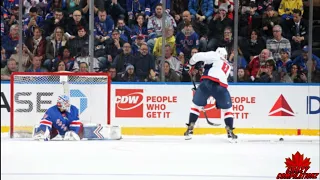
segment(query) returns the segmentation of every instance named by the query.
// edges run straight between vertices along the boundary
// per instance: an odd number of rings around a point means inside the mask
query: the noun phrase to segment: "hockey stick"
[[[214,126],[220,126],[221,124],[214,123],[209,121],[207,114],[203,106],[202,109],[202,110],[206,120],[209,125]],[[193,77],[190,73],[190,77],[194,87],[194,90],[198,90],[197,89],[194,79],[194,75]]]

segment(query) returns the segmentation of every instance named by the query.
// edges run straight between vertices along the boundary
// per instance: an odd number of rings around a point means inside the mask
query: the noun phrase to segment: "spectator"
[[[125,7],[122,7],[121,3],[118,3],[118,0],[107,0],[106,2],[105,0],[106,8],[106,9],[111,16],[114,21],[118,21],[120,19],[124,19],[126,14],[126,12]]]
[[[103,9],[98,11],[98,17],[95,18],[94,23],[94,32],[95,38],[101,42],[103,42],[110,38],[111,33],[114,28],[114,22],[111,17],[112,16],[108,16],[105,10],[104,11]]]
[[[33,58],[33,55],[27,47],[23,44],[22,51],[22,58],[23,59],[19,60],[19,46],[16,47],[16,53],[12,54],[10,58],[14,59],[18,59],[19,61],[18,60],[17,64],[21,63],[23,65],[19,67],[21,68],[17,70],[20,72],[23,72],[30,66],[32,58]]]
[[[173,36],[174,32],[173,28],[169,27],[165,29],[165,33],[167,33],[164,35],[166,39],[166,43],[170,45],[173,49],[173,55],[176,56],[176,39],[174,35]],[[155,39],[155,44],[153,49],[153,53],[156,58],[161,57],[162,55],[162,41],[163,37],[160,37]]]
[[[253,82],[260,68],[266,68],[265,64],[268,59],[273,59],[272,54],[268,49],[265,49],[261,51],[260,55],[254,57],[250,62],[248,66],[248,69],[251,76],[251,78]]]
[[[125,70],[122,74],[121,77],[121,81],[126,82],[138,82],[139,79],[138,78],[135,74],[134,71],[134,66],[130,64],[128,64]]]
[[[283,49],[280,51],[281,59],[277,61],[276,60],[276,65],[278,69],[278,72],[284,72],[286,73],[291,71],[292,61],[290,58],[289,54],[289,50],[287,49]]]
[[[46,40],[42,35],[43,30],[38,27],[35,27],[33,31],[33,36],[26,39],[26,45],[28,49],[29,49],[33,56],[38,56],[42,57],[42,62],[45,58],[46,49],[46,45],[47,41]]]
[[[244,14],[240,15],[239,24],[239,36],[246,38],[248,38],[250,34],[249,33],[254,29],[260,29],[261,25],[261,16],[256,12],[257,8],[254,2],[251,2],[249,10]]]
[[[86,16],[87,21],[89,17],[89,5],[90,0],[81,0],[80,3],[79,7],[80,7],[82,12],[84,16]],[[95,15],[97,13],[98,13],[99,10],[105,9],[105,4],[104,0],[94,0],[94,7],[93,7]]]
[[[218,12],[219,11],[219,7],[222,5],[226,7],[227,7],[227,12],[226,10],[227,16],[227,17],[231,19],[232,21],[233,19],[234,3],[234,1],[232,0],[213,0],[214,2],[214,12]]]
[[[89,37],[86,30],[83,26],[79,26],[77,30],[77,34],[75,38],[69,41],[71,54],[73,56],[78,57],[82,51],[82,49],[89,49]]]
[[[112,64],[113,67],[115,67],[118,73],[125,73],[126,69],[126,67],[130,64],[134,64],[134,57],[131,52],[131,47],[129,43],[125,43],[123,46],[123,52],[122,52],[116,56]]]
[[[5,66],[7,63],[7,59],[6,55],[5,50],[2,46],[1,49],[1,68],[5,67]]]
[[[307,63],[308,59],[308,50],[309,52],[308,46],[304,46],[303,51],[302,49],[302,54],[297,57],[293,60],[293,64],[296,64],[298,67],[300,71],[308,71]],[[311,58],[314,63],[312,64],[317,66],[315,66],[316,69],[320,69],[320,58],[313,54],[312,53],[312,58]]]
[[[72,71],[75,72],[79,71],[79,68],[81,72],[81,63],[85,63],[87,67],[87,71],[89,67],[90,66],[88,65],[93,66],[93,70],[96,72],[101,71],[103,70],[99,67],[99,62],[97,58],[93,58],[93,60],[91,64],[89,53],[88,50],[89,52],[88,48],[82,48],[80,54],[76,59],[76,63],[75,61]]]
[[[31,66],[25,71],[28,72],[46,72],[49,71],[45,68],[41,67],[41,57],[37,56],[34,56],[31,62]]]
[[[64,1],[60,0],[50,0],[47,6],[46,5],[46,9],[45,12],[46,10],[45,20],[46,20],[50,19],[54,17],[55,10],[57,9],[61,10],[62,13],[62,10],[65,10],[65,3],[61,3]]]
[[[108,70],[107,72],[111,78],[111,80],[115,82],[120,81],[120,78],[118,74],[117,73],[116,68],[111,66]]]
[[[199,50],[202,52],[206,51],[207,47],[207,40],[209,31],[208,26],[208,25],[204,23],[191,18],[191,15],[189,11],[184,11],[182,15],[182,19],[183,19],[179,24],[177,28],[178,33],[179,32],[183,29],[184,29],[185,24],[189,22],[190,23],[192,24],[192,27],[194,31],[198,34],[200,39],[199,40]]]
[[[23,23],[24,23],[24,32],[26,37],[29,37],[33,35],[34,29],[36,27],[40,27],[40,29],[43,25],[44,20],[43,19],[42,17],[38,15],[38,11],[36,7],[32,7],[30,10],[29,14],[26,18]]]
[[[163,0],[147,0],[146,3],[146,19],[149,19],[150,17],[155,15],[156,13],[157,15],[157,7],[160,5],[162,7],[161,1]],[[169,13],[170,11],[171,0],[166,0],[166,13]]]
[[[131,38],[133,42],[136,40],[137,36],[143,36],[143,39],[146,40],[148,39],[148,32],[146,23],[144,23],[144,16],[142,14],[138,14],[136,18],[136,24],[132,25],[131,34]]]
[[[132,42],[130,37],[131,37],[130,35],[132,34],[131,29],[127,26],[126,25],[124,21],[124,19],[118,19],[117,25],[116,29],[117,28],[120,34],[120,39],[121,39],[125,42],[129,42],[131,45],[131,41]]]
[[[223,38],[218,40],[217,45],[217,47],[225,47],[228,53],[228,55],[230,55],[233,48],[234,42],[233,44],[232,28],[230,27],[225,27],[223,34]]]
[[[233,23],[231,19],[227,17],[228,6],[227,8],[226,4],[221,4],[219,8],[219,12],[215,14],[214,18],[210,21],[209,26],[210,31],[208,37],[209,40],[207,48],[208,48],[207,51],[214,50],[217,48],[217,44],[223,35],[224,29],[229,26],[229,27],[233,27]]]
[[[288,37],[288,38],[291,42],[291,48],[292,53],[291,57],[294,58],[301,54],[303,52],[301,51],[304,46],[307,45],[308,39],[308,22],[307,22],[303,19],[302,18],[302,14],[300,10],[296,9],[294,9],[293,12],[293,18],[294,19],[290,20],[288,30],[289,28]]]
[[[178,25],[182,20],[182,16],[183,12],[187,10],[188,8],[188,0],[171,0],[171,6],[170,4],[171,9],[170,10],[170,14],[175,20]]]
[[[13,25],[10,27],[10,31],[9,35],[3,36],[2,37],[2,47],[5,49],[6,57],[10,57],[11,55],[12,54],[16,52],[16,48],[18,44],[19,38],[19,32],[18,34],[19,29],[18,25]]]
[[[169,44],[168,43],[165,47],[165,62],[166,60],[169,64],[170,62],[170,66],[180,77],[181,73],[180,69],[181,63],[181,62],[173,56],[172,57],[173,53],[173,50]],[[158,59],[157,57],[157,62],[156,64],[158,68],[155,69],[160,69],[162,66],[161,61],[162,63],[162,59],[160,56]]]
[[[143,44],[146,45],[148,44],[145,42],[145,36],[141,35],[138,35],[133,44],[132,45],[132,54],[134,55],[139,54],[139,50],[142,44],[143,46]]]
[[[238,74],[237,72],[238,77],[237,78],[237,82],[252,82],[245,70],[244,68],[238,68]]]
[[[164,68],[165,83],[166,82],[180,82],[180,78],[176,72],[174,72],[176,71],[172,69],[169,62],[165,61],[164,64],[163,68]]]
[[[87,33],[88,27],[88,23],[83,17],[82,19],[82,15],[81,11],[77,10],[75,10],[70,18],[68,19],[68,23],[66,29],[66,33],[68,34],[68,38],[71,39],[75,39],[78,34],[79,28],[82,27]]]
[[[282,34],[282,29],[280,25],[277,25],[273,27],[273,39],[271,39],[267,40],[266,47],[273,53],[273,57],[275,61],[277,61],[281,59],[280,56],[280,50],[283,49],[288,49],[288,50],[291,55],[291,45],[289,40],[283,37],[282,38],[281,32]]]
[[[125,42],[124,41],[120,39],[120,34],[119,30],[115,29],[116,30],[113,30],[111,39],[108,39],[106,42],[106,52],[108,55],[108,61],[106,61],[106,59],[102,61],[100,60],[102,67],[107,67],[107,69],[111,62],[112,63],[116,56],[122,52],[123,51],[122,48]]]
[[[287,83],[307,83],[307,78],[306,74],[302,71],[300,71],[298,66],[295,64],[294,63],[291,67],[291,72],[286,74],[282,79],[281,81]]]
[[[191,58],[191,49],[194,48],[198,48],[199,44],[199,38],[198,34],[194,31],[190,22],[187,22],[184,27],[184,29],[180,32],[177,33],[176,38],[176,43],[177,53],[179,56],[184,55],[187,59]]]
[[[62,60],[59,60],[57,63],[55,68],[54,69],[58,72],[62,72],[67,71],[66,67],[66,63]]]
[[[82,73],[86,73],[89,72],[88,68],[88,64],[86,62],[82,62],[79,64],[79,68],[80,67],[78,72]]]
[[[303,4],[302,0],[281,0],[281,2],[280,6],[278,10],[279,14],[282,18],[284,20],[288,20],[293,18],[292,14],[293,14],[294,9],[299,9],[303,15],[304,10],[303,9]]]
[[[268,6],[265,13],[262,18],[262,36],[263,36],[265,40],[273,37],[273,27],[280,24],[280,20],[277,13],[272,6]]]
[[[128,0],[126,1],[127,5],[127,11],[129,19],[129,25],[133,24],[133,21],[136,20],[140,16],[144,17],[142,16],[145,14],[146,8],[146,0]]]
[[[45,33],[45,35],[46,37],[51,35],[56,28],[59,27],[63,29],[66,29],[67,22],[66,21],[66,17],[65,19],[63,13],[61,9],[55,9],[54,12],[54,17],[48,19],[44,22],[44,26],[43,26]]]
[[[56,65],[61,61],[63,61],[65,64],[65,71],[72,71],[76,63],[74,58],[72,57],[71,56],[70,50],[66,47],[62,47],[59,49],[59,53],[58,57],[56,57],[53,63],[54,65],[54,69],[53,67],[52,71],[56,71],[58,70],[55,68],[59,67]]]
[[[280,76],[276,69],[276,66],[274,60],[270,59],[266,61],[266,68],[260,68],[256,76],[255,81],[256,82],[262,82],[266,83],[275,82],[280,82]]]
[[[162,19],[163,13],[162,9],[162,5],[161,3],[157,5],[155,9],[156,10],[155,15],[149,18],[147,26],[149,35],[148,45],[150,49],[153,49],[154,47],[155,42],[154,38],[161,37],[162,35],[162,28],[166,28],[173,29],[177,27],[176,23],[174,19],[171,15],[167,14],[166,15],[165,24],[162,24]]]
[[[50,71],[52,71],[53,65],[53,60],[57,57],[60,48],[68,45],[68,42],[65,36],[64,35],[64,30],[60,27],[56,27],[53,33],[50,37],[50,39],[51,40],[47,41],[46,48],[46,60],[45,60],[43,65]]]
[[[135,69],[136,74],[139,79],[139,81],[146,81],[144,80],[148,78],[150,72],[155,70],[155,61],[153,56],[148,53],[148,48],[146,45],[142,45],[140,49],[140,54],[138,54],[135,58],[134,63]]]
[[[1,68],[1,80],[10,80],[10,77],[12,73],[17,71],[17,63],[15,59],[11,58],[7,61],[7,65],[3,68]]]
[[[192,16],[192,18],[197,20],[201,22],[207,22],[207,23],[211,21],[213,13],[213,1],[211,0],[189,0],[188,6],[188,10],[189,10]]]
[[[259,55],[262,50],[266,48],[266,43],[261,37],[258,30],[254,30],[249,34],[251,34],[249,39],[248,40],[244,40],[244,42],[239,41],[239,46],[243,51],[244,58],[249,62],[251,61],[253,57]]]
[[[7,23],[9,27],[15,24],[18,24],[19,18],[19,8],[18,6],[14,6],[11,8],[11,12],[10,14],[8,23]],[[10,12],[10,9],[9,10]]]
[[[80,10],[81,9],[80,4],[81,0],[64,0],[66,1],[65,4],[67,10],[67,14],[70,15],[77,10]]]

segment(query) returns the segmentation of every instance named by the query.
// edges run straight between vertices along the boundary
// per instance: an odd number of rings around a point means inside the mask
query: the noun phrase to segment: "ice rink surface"
[[[286,169],[284,163],[286,158],[290,157],[298,151],[306,157],[311,158],[311,167],[308,172],[319,172],[319,137],[284,137],[284,142],[278,142],[279,136],[263,136],[239,135],[239,142],[231,145],[224,136],[206,135],[208,136],[195,136],[191,141],[185,141],[183,137],[161,136],[125,136],[121,141],[91,141],[69,142],[58,141],[42,142],[37,142],[25,139],[11,139],[1,136],[1,180],[8,180],[232,180],[256,180],[275,179],[278,173],[284,173]]]

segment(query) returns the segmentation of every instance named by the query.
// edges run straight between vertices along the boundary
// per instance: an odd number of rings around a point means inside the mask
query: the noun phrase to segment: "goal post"
[[[110,77],[105,73],[69,73],[65,72],[49,73],[37,73],[15,72],[11,75],[10,89],[11,93],[10,98],[10,137],[13,138],[19,133],[28,133],[32,134],[35,125],[39,123],[48,108],[56,104],[59,95],[65,94],[69,94],[71,104],[76,106],[79,109],[80,119],[84,124],[93,124],[110,125],[111,123],[110,117],[111,89],[110,85],[111,83]]]

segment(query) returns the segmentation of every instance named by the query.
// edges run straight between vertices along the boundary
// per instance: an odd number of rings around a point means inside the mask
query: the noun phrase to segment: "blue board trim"
[[[320,83],[229,83],[229,85],[234,86],[320,86]],[[192,83],[190,82],[112,82],[112,84],[116,84],[131,85],[192,85]],[[3,81],[2,79],[1,84],[10,84],[10,81]]]

